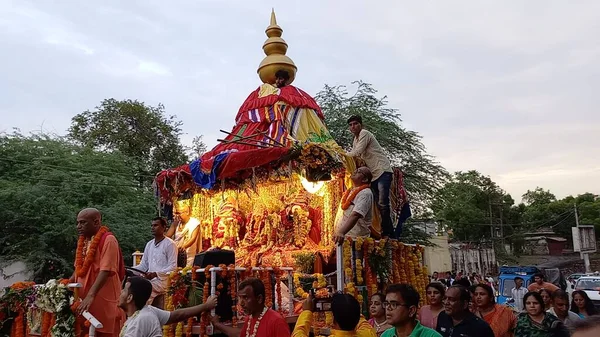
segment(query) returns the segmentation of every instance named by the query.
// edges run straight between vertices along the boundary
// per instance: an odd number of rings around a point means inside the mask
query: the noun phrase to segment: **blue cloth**
[[[407,219],[411,217],[412,215],[410,207],[409,202],[405,202],[398,217],[394,235],[395,235],[395,238],[399,238],[401,236],[403,228],[403,224],[405,223]]]
[[[206,189],[210,189],[214,186],[217,181],[217,172],[220,166],[227,156],[228,156],[229,152],[225,152],[218,155],[214,157],[211,170],[209,173],[204,173],[201,168],[201,164],[202,162],[200,158],[195,160],[189,164],[190,168],[190,171],[195,183],[199,186]]]

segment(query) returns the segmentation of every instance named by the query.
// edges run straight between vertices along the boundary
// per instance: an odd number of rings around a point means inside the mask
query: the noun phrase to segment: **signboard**
[[[592,253],[596,252],[596,240],[594,226],[579,226],[577,227],[572,227],[573,243],[574,251],[584,253]]]

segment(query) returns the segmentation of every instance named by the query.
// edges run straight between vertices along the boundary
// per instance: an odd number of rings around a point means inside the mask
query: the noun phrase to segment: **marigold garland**
[[[370,187],[368,184],[366,185],[361,185],[361,186],[346,190],[342,196],[341,206],[342,210],[346,210],[348,209],[358,193],[365,189]]]
[[[182,337],[183,335],[183,322],[180,322],[176,324],[175,333],[175,337]]]
[[[98,245],[104,234],[108,232],[108,228],[105,226],[101,226],[99,230],[93,237],[89,247],[85,253],[85,244],[86,240],[84,236],[79,236],[77,247],[76,255],[75,270],[77,276],[81,277],[85,277],[87,274],[91,265],[94,261],[96,253],[98,249]]]
[[[47,312],[43,312],[42,316],[41,333],[41,337],[47,337],[50,335],[50,331],[52,319],[52,313]],[[75,328],[76,336],[79,336],[78,329],[77,330],[78,322],[75,323]]]
[[[353,282],[353,276],[351,256],[352,256],[351,245],[352,240],[349,236],[344,240],[343,244],[342,249],[344,271],[345,275],[346,283]]]
[[[169,324],[171,325],[167,325],[163,326],[163,335],[166,337],[173,337],[175,333],[175,325],[173,324]],[[166,301],[165,305],[165,309],[168,311],[173,311],[174,309],[172,298],[168,293],[165,297]],[[167,289],[170,289],[172,286],[172,281],[173,277],[178,276],[179,270],[177,270],[169,274],[167,284]]]
[[[304,291],[304,290],[300,281],[300,274],[295,272],[293,275],[294,288],[296,295],[303,299],[305,299],[308,297],[308,293]]]
[[[11,337],[25,337],[25,327],[24,320],[25,322],[24,316],[24,312],[20,310],[18,314],[15,318],[12,325],[11,330]]]
[[[265,304],[267,308],[271,309],[273,305],[273,300],[272,285],[270,271],[266,270],[260,273],[261,277],[262,280],[265,286],[266,292],[265,300]]]
[[[282,300],[281,285],[281,278],[283,273],[279,267],[274,267],[273,270],[275,277],[276,280],[275,291],[277,298],[277,309],[279,313],[283,316]]]
[[[227,275],[230,282],[229,293],[231,297],[232,301],[232,310],[233,314],[232,319],[232,325],[233,327],[237,327],[238,320],[237,303],[236,305],[237,299],[236,286],[235,282],[235,278],[236,274],[235,267],[232,263],[231,265],[229,265],[227,269],[228,273]]]
[[[214,267],[213,265],[209,265],[204,268],[205,278],[205,282],[203,288],[203,299],[202,303],[206,303],[211,291],[210,286],[211,274],[210,269]],[[200,336],[208,336],[206,333],[206,329],[209,323],[210,319],[208,312],[202,312],[200,320]]]

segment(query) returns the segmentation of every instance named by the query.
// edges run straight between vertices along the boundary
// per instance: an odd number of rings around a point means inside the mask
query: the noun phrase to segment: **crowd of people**
[[[484,278],[474,274],[467,276],[450,272],[445,273],[444,277],[440,277],[435,271],[431,278],[432,282],[426,288],[428,305],[421,307],[419,314],[421,325],[434,328],[444,336],[546,337],[579,336],[600,336],[600,316],[589,297],[584,291],[575,290],[570,298],[569,294],[553,284],[545,281],[542,273],[534,275],[533,282],[525,289],[523,277],[515,277],[515,286],[511,291],[514,307],[497,304],[495,300],[494,279],[490,276]],[[453,309],[457,296],[467,303],[461,319],[448,320],[447,315],[455,313]],[[466,332],[456,335],[444,333],[444,331],[456,331],[459,327]],[[480,322],[484,322],[487,328],[482,327]],[[587,330],[592,331],[596,334],[588,334]]]
[[[595,308],[585,292],[575,290],[570,308],[568,295],[543,279],[543,275],[536,275],[535,280],[527,289],[523,288],[523,280],[518,280],[512,292],[518,315],[507,307],[495,303],[494,279],[489,276],[454,274],[449,272],[444,275],[432,274],[431,283],[426,287],[427,305],[419,308],[420,294],[409,284],[386,285],[384,291],[371,296],[369,306],[370,317],[368,321],[362,316],[360,303],[350,295],[340,293],[333,295],[331,305],[333,320],[332,336],[390,337],[394,336],[429,337],[556,337],[569,336],[569,326],[573,337],[600,336],[600,323]],[[217,298],[212,296],[203,304],[170,312],[163,310],[168,274],[177,270],[178,266],[192,265],[195,255],[202,250],[199,244],[200,220],[193,218],[189,205],[175,208],[175,223],[169,227],[163,218],[154,218],[151,227],[153,239],[147,243],[140,263],[136,267],[141,276],[125,277],[123,258],[117,239],[102,223],[101,213],[95,208],[85,208],[77,215],[77,228],[79,236],[74,273],[70,281],[82,284],[79,294],[82,300],[77,313],[88,311],[104,324],[96,332],[97,337],[162,337],[162,326],[185,320],[216,308]],[[366,165],[357,169],[351,176],[355,186],[346,206],[342,205],[344,217],[332,235],[336,242],[347,236],[371,236],[372,204],[376,205],[381,215],[381,237],[398,237],[401,228],[394,229],[391,222],[389,193],[392,176],[390,163],[373,134],[362,128],[362,118],[354,116],[347,121],[354,136],[353,149],[347,154],[362,158]],[[302,337],[311,335],[314,300],[311,295],[303,302],[303,309],[292,331],[280,314],[265,305],[266,287],[260,279],[249,278],[240,283],[237,290],[238,305],[247,313],[241,328],[223,324],[216,315],[212,317],[212,326],[230,337]]]

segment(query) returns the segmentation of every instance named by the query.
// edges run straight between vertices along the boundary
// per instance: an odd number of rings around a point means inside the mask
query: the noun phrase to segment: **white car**
[[[577,281],[575,287],[576,290],[583,290],[589,297],[592,301],[595,306],[600,309],[600,276],[581,276]]]

